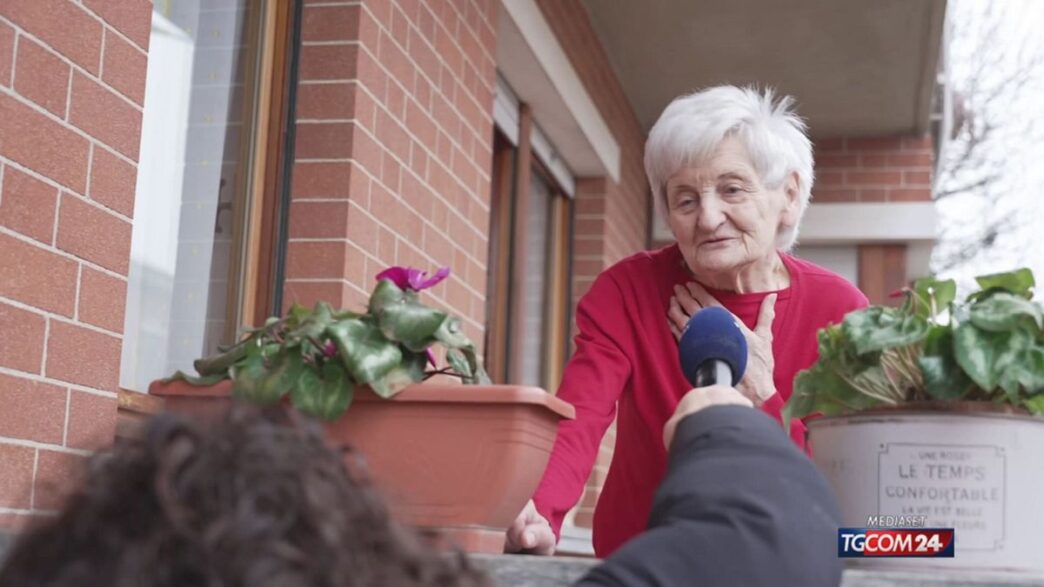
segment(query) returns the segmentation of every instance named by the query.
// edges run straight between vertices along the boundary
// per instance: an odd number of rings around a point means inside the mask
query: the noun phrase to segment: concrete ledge
[[[522,556],[518,555],[479,555],[471,557],[476,564],[492,576],[494,585],[505,587],[545,587],[568,586],[578,580],[592,567],[598,564],[598,560],[586,558]],[[846,569],[840,587],[1013,587],[1044,586],[1044,578],[1018,575],[968,571],[952,571],[933,569],[919,572],[903,571],[884,571],[860,569]]]

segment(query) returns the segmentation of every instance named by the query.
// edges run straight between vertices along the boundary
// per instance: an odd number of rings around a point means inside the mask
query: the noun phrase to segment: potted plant
[[[1033,274],[1027,269],[976,278],[981,289],[957,302],[955,282],[923,279],[903,291],[906,300],[900,308],[874,306],[847,314],[842,323],[819,330],[819,358],[813,366],[797,375],[793,394],[784,409],[784,420],[817,414],[809,423],[809,441],[817,464],[835,487],[846,527],[867,527],[870,516],[908,516],[895,523],[926,523],[928,527],[955,528],[956,557],[952,560],[939,560],[950,567],[1043,572],[1044,564],[1034,537],[1044,523],[1044,504],[1037,493],[1044,479],[1040,448],[1044,443],[1044,310],[1032,300]],[[927,562],[885,558],[876,564],[915,562],[922,566]]]
[[[548,459],[560,419],[573,417],[573,407],[537,388],[490,384],[470,340],[463,334],[460,319],[420,302],[420,292],[447,277],[447,268],[430,277],[414,268],[393,267],[379,274],[366,311],[338,310],[321,301],[311,310],[295,306],[283,318],[272,318],[218,355],[195,361],[196,375],[178,374],[150,385],[150,393],[164,398],[169,409],[200,416],[224,412],[234,397],[261,403],[283,402],[327,421],[326,430],[332,442],[351,445],[365,456],[368,467],[402,522],[438,530],[441,537],[473,552],[501,552],[505,530],[536,487]],[[448,366],[437,370],[433,345],[445,347]],[[465,384],[421,382],[435,375],[457,377]]]

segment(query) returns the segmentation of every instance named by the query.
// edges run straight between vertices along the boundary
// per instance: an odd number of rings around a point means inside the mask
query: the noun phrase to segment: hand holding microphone
[[[664,426],[664,445],[669,449],[678,423],[687,416],[713,405],[742,405],[753,408],[754,403],[733,387],[742,379],[747,366],[748,350],[746,337],[732,314],[720,307],[708,307],[694,313],[681,334],[679,342],[679,355],[683,372],[694,388],[681,399],[673,415]]]

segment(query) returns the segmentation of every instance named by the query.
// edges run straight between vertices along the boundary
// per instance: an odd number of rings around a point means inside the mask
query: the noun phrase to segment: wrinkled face
[[[763,260],[771,260],[775,253],[777,235],[782,228],[794,225],[797,220],[798,206],[797,176],[793,173],[776,189],[770,189],[763,185],[742,142],[733,137],[727,137],[710,157],[690,167],[683,168],[671,176],[666,183],[668,223],[690,269],[697,274],[726,277],[735,275]]]

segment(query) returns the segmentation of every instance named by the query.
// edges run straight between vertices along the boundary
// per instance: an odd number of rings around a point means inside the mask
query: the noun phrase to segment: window
[[[571,224],[572,202],[562,180],[571,186],[571,177],[559,161],[556,168],[545,162],[556,163],[552,150],[530,118],[528,108],[520,104],[516,146],[506,133],[498,131],[494,142],[493,189],[490,222],[489,281],[487,291],[486,367],[494,381],[537,386],[553,391],[557,388],[567,355],[571,316],[569,312],[569,260],[571,252]]]
[[[185,0],[156,0],[153,9],[133,230],[120,387],[143,392],[151,381],[179,370],[192,371],[192,361],[234,340],[241,326],[253,323],[258,294],[266,288],[258,282],[267,167],[274,156],[268,147],[269,125],[276,123],[271,114],[282,104],[281,93],[273,97],[273,79],[283,84],[275,47],[283,45],[275,31],[286,29],[290,14],[285,2],[234,0],[214,4]]]

